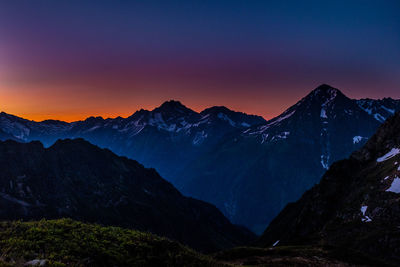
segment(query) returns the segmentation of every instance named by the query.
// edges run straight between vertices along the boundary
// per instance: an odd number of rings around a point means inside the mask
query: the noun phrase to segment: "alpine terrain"
[[[325,174],[320,183],[309,190],[295,203],[288,204],[282,212],[271,223],[258,243],[263,246],[312,245],[320,245],[340,247],[350,250],[356,250],[396,265],[400,263],[399,251],[400,243],[400,197],[400,113],[397,113],[383,124],[372,138],[359,150],[355,152],[347,159],[334,163]]]
[[[100,117],[91,117],[85,120],[69,123],[51,120],[35,122],[4,113],[0,113],[0,140],[12,139],[22,142],[40,140],[47,148],[60,138],[83,138],[94,144],[111,150],[115,153],[137,160],[146,166],[154,168],[165,178],[176,186],[182,193],[214,204],[233,222],[250,228],[260,234],[270,222],[288,202],[297,200],[304,192],[318,182],[323,174],[334,161],[348,157],[352,151],[359,149],[376,130],[383,120],[400,108],[400,101],[387,98],[380,100],[365,99],[359,100],[350,99],[337,89],[327,85],[321,85],[276,118],[266,121],[261,117],[232,111],[224,107],[211,107],[199,113],[188,108],[177,101],[168,101],[153,110],[140,110],[127,118],[104,119]]]
[[[381,123],[381,118],[385,118],[393,114],[395,109],[400,110],[400,100],[368,100],[359,101],[348,98],[340,91],[327,85],[321,85],[279,116],[262,125],[254,126],[225,138],[211,149],[197,158],[185,167],[184,171],[178,175],[177,187],[185,194],[213,203],[219,208],[235,223],[246,225],[256,232],[262,232],[271,219],[275,217],[288,202],[295,201],[308,189],[318,182],[323,174],[333,162],[347,157],[355,150],[361,147],[376,130]],[[391,103],[386,108],[387,101]]]

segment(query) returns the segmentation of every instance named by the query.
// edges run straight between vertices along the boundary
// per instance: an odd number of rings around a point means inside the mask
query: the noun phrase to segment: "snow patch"
[[[285,139],[287,139],[290,134],[290,132],[283,132],[279,134],[272,137],[271,141]]]
[[[395,177],[393,181],[392,182],[391,186],[385,191],[389,192],[400,193],[400,179],[399,177]]]
[[[327,114],[326,109],[328,105],[337,95],[337,91],[335,90],[331,90],[328,92],[332,95],[330,95],[330,98],[326,99],[326,101],[321,105],[321,109],[320,116],[321,118],[326,119],[328,118]]]
[[[374,113],[374,118],[380,122],[384,122],[385,120],[385,118],[381,115],[377,113],[375,115]]]
[[[365,215],[365,214],[367,210],[368,206],[363,205],[360,210],[363,216],[362,220],[361,218],[362,222],[370,222],[372,221],[370,217]]]
[[[87,132],[93,131],[101,127],[100,125],[95,125],[97,126],[94,126],[88,129]]]
[[[273,125],[286,119],[292,116],[296,111],[297,110],[293,110],[293,111],[287,114],[285,114],[285,113],[278,117],[269,124],[267,125],[269,126]]]
[[[372,221],[370,217],[368,216],[366,216],[360,220],[364,221],[362,222],[371,222]]]
[[[321,109],[320,117],[323,118],[328,118],[326,114],[326,109],[324,108]]]
[[[381,108],[387,111],[387,112],[392,114],[392,116],[395,112],[395,110],[394,109],[390,109],[386,107],[383,105],[382,104]]]
[[[354,136],[353,139],[353,144],[359,143],[363,138],[362,136]]]
[[[328,170],[329,168],[329,163],[328,165],[329,157],[330,156],[325,155],[321,155],[321,164],[324,169]]]
[[[362,206],[361,209],[360,209],[363,215],[364,217],[365,215],[365,213],[368,207],[369,206]]]
[[[197,132],[194,138],[192,143],[194,144],[192,145],[198,145],[202,144],[207,137],[208,135],[204,132],[206,131],[200,131],[202,132]]]
[[[377,162],[382,162],[387,160],[399,154],[400,154],[400,149],[398,148],[392,148],[391,151],[390,151],[383,156],[377,159]]]
[[[267,139],[269,135],[270,134],[262,134],[262,139],[261,144],[264,143]]]
[[[234,127],[235,127],[236,123],[235,125],[235,121],[234,123],[227,115],[222,113],[218,113],[217,117],[225,121],[229,122],[229,124]]]

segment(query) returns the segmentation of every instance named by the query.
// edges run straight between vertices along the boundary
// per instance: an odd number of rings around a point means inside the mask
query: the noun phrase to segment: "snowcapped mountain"
[[[333,162],[346,157],[354,150],[360,148],[375,131],[380,124],[373,116],[362,109],[356,100],[350,99],[338,90],[327,85],[321,85],[280,115],[264,124],[253,126],[236,134],[227,137],[211,149],[189,164],[185,168],[178,176],[176,185],[183,193],[213,203],[225,213],[233,222],[245,225],[257,232],[262,232],[271,219],[275,217],[286,204],[299,198],[303,192],[314,185]]]
[[[400,207],[399,203],[400,189],[400,113],[397,113],[383,124],[372,138],[359,150],[355,152],[347,159],[334,163],[323,177],[320,183],[309,190],[296,202],[290,204],[274,219],[261,238],[259,243],[263,246],[270,246],[279,241],[279,245],[286,246],[291,245],[319,245],[341,247],[350,250],[361,251],[370,256],[376,257],[387,261],[394,266],[398,266],[400,262],[398,254],[398,249],[400,245],[399,231],[400,219]]]
[[[198,154],[219,142],[227,134],[242,130],[253,125],[261,124],[267,122],[261,117],[232,111],[224,107],[213,107],[198,113],[184,106],[178,101],[171,100],[164,103],[160,106],[151,111],[141,109],[127,118],[104,119],[100,117],[90,117],[83,121],[69,123],[58,121],[52,121],[34,122],[4,113],[0,113],[0,140],[12,139],[23,142],[38,140],[49,146],[60,138],[83,138],[96,145],[110,149],[119,155],[123,155],[137,160],[148,167],[154,167],[168,179],[173,181],[174,175],[184,165],[194,159]]]
[[[0,135],[0,140],[4,140],[11,139],[23,142],[34,140],[42,140],[46,143],[52,143],[57,140],[60,134],[67,131],[71,128],[71,124],[65,122],[54,120],[46,120],[41,122],[37,122],[24,119],[16,116],[1,112],[0,115],[0,131],[4,133],[4,137]]]
[[[261,143],[274,142],[283,139],[294,138],[296,139],[314,136],[313,142],[321,144],[321,149],[320,162],[322,167],[327,170],[333,159],[342,158],[345,151],[352,151],[355,144],[361,143],[365,143],[372,132],[378,127],[379,123],[375,122],[371,117],[358,107],[357,102],[347,97],[340,91],[327,85],[321,85],[293,106],[277,117],[258,127],[250,128],[243,133],[245,136],[259,139]],[[346,139],[341,138],[341,134],[346,135]],[[330,148],[335,146],[335,150]]]

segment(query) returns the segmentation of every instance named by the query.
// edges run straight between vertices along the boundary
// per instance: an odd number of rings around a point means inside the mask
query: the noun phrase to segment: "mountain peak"
[[[297,103],[299,104],[304,102],[309,103],[313,103],[317,105],[320,105],[325,106],[330,104],[331,103],[339,101],[337,100],[344,101],[350,101],[350,99],[346,96],[338,89],[326,84],[322,84],[313,90],[306,96],[300,101]]]
[[[228,108],[224,106],[212,106],[214,107],[207,108],[201,112],[202,114],[215,113],[231,113],[235,112],[233,111]]]
[[[167,113],[174,112],[185,113],[189,112],[190,113],[194,113],[194,111],[188,108],[179,101],[175,100],[170,100],[163,103],[163,104],[153,110],[154,111],[163,112]]]
[[[171,99],[171,100],[166,101],[159,107],[179,107],[177,108],[181,107],[185,107],[180,101]]]
[[[321,84],[321,85],[314,89],[310,94],[310,95],[323,97],[326,96],[330,98],[335,97],[339,94],[342,94],[340,90],[338,90],[338,89],[326,84]]]
[[[320,85],[314,90],[325,90],[334,89],[338,90],[330,85],[324,83]]]

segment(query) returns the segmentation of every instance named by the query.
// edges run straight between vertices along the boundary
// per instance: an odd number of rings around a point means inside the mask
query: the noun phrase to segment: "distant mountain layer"
[[[327,85],[321,85],[276,118],[266,121],[260,117],[232,111],[224,107],[213,107],[198,113],[175,101],[168,101],[152,111],[141,110],[126,118],[105,119],[98,117],[92,117],[82,121],[70,123],[55,121],[33,122],[3,113],[0,114],[0,139],[13,139],[21,141],[41,140],[47,147],[60,138],[72,138],[81,137],[101,147],[108,148],[120,155],[124,155],[136,160],[148,167],[153,167],[185,194],[213,203],[233,222],[247,226],[260,234],[270,222],[288,202],[297,200],[303,192],[318,182],[323,174],[332,162],[348,157],[352,151],[361,147],[383,121],[400,108],[400,101],[388,98],[380,100],[365,99],[359,100],[350,99],[338,90]]]
[[[378,130],[374,136],[358,151],[353,153],[348,159],[334,163],[322,178],[321,182],[303,195],[297,202],[290,204],[274,219],[261,238],[260,245],[266,246],[277,245],[310,245],[323,244],[361,251],[369,255],[380,258],[398,265],[400,261],[398,250],[400,246],[400,119],[400,113],[396,113],[394,117],[389,118]]]
[[[25,142],[35,140],[39,140],[47,146],[52,145],[58,138],[84,138],[92,143],[112,150],[117,154],[127,156],[140,162],[146,166],[155,168],[170,181],[174,181],[175,176],[186,163],[196,158],[198,154],[205,151],[222,140],[226,134],[242,130],[254,125],[261,124],[267,122],[261,117],[232,111],[224,107],[212,107],[198,113],[186,107],[179,102],[171,100],[164,103],[159,107],[151,111],[141,109],[128,118],[104,119],[100,117],[91,117],[83,121],[68,123],[60,121],[50,120],[39,122],[30,121],[2,112],[0,116],[0,140],[12,139]]]
[[[102,149],[81,139],[71,140],[58,141],[46,150],[40,142],[22,143],[11,141],[0,142],[0,208],[0,220],[35,220],[43,218],[50,219],[68,217],[78,220],[125,227],[151,232],[174,239],[202,251],[211,251],[244,244],[254,237],[249,231],[232,225],[217,208],[207,203],[183,196],[168,182],[161,178],[154,169],[146,169],[135,161],[123,157],[119,157],[107,149]]]

